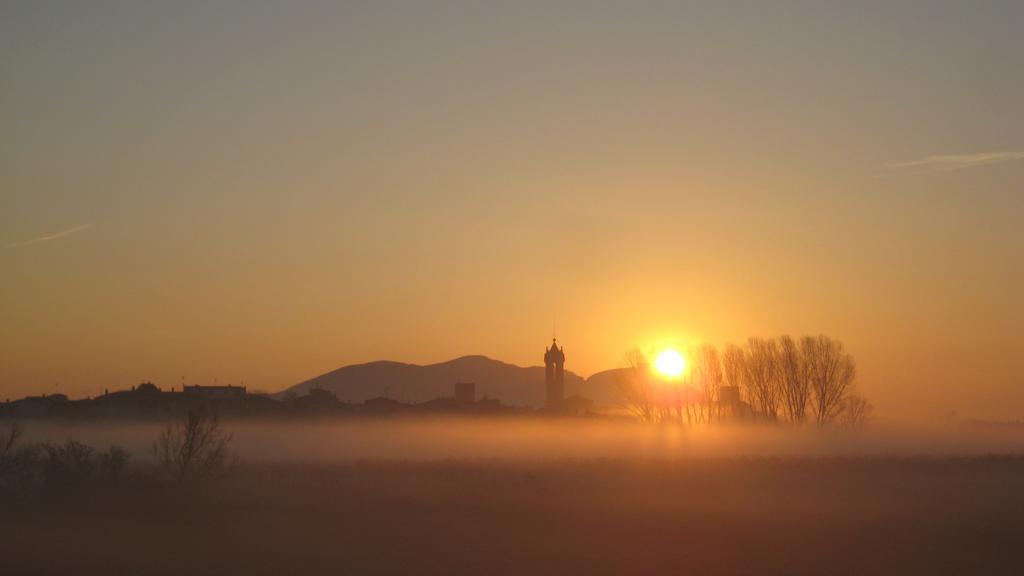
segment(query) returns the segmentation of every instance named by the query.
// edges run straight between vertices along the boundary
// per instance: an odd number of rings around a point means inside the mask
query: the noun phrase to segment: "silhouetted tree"
[[[638,350],[633,350],[626,355],[626,366],[619,374],[617,382],[624,407],[640,420],[646,422],[692,424],[697,418],[696,412],[700,403],[700,393],[692,383],[688,375],[680,380],[670,383],[659,377],[655,376],[646,356]]]
[[[130,455],[126,450],[117,446],[111,446],[106,452],[99,454],[98,461],[101,477],[113,483],[119,482]]]
[[[692,370],[687,370],[678,381],[670,384],[662,382],[661,386],[661,394],[667,403],[668,410],[661,420],[665,421],[674,421],[690,425],[701,421],[704,402],[703,394],[696,384]]]
[[[0,489],[8,489],[23,490],[30,487],[36,475],[40,450],[38,445],[22,443],[23,429],[17,421],[12,421],[6,431],[0,434]]]
[[[73,440],[67,440],[63,445],[43,444],[43,478],[48,485],[60,486],[85,484],[91,480],[96,467],[93,448]]]
[[[723,383],[723,370],[717,349],[709,344],[705,344],[694,354],[692,372],[695,385],[700,394],[702,419],[706,422],[711,422],[713,416],[721,416],[715,413],[719,397],[719,390]]]
[[[725,349],[722,355],[722,364],[724,380],[728,386],[736,387],[742,391],[744,388],[744,373],[745,355],[743,349],[731,343],[726,345]]]
[[[51,490],[80,489],[96,481],[117,481],[121,476],[129,455],[124,449],[112,445],[107,452],[98,453],[91,447],[71,439],[62,444],[44,443],[21,443],[22,429],[17,422],[13,422],[7,431],[0,433],[0,489],[29,490],[41,480],[43,487]]]
[[[12,454],[19,440],[23,434],[23,430],[20,424],[16,421],[11,421],[6,431],[0,434],[0,460]]]
[[[852,394],[856,370],[852,356],[845,352],[841,343],[824,336],[795,338],[785,335],[776,339],[750,338],[743,348],[728,343],[721,356],[714,346],[705,344],[689,353],[690,367],[681,380],[670,383],[654,376],[646,356],[636,349],[626,355],[626,368],[620,372],[619,386],[625,406],[639,419],[646,422],[710,423],[717,415],[721,387],[736,386],[758,417],[771,421],[778,421],[781,413],[785,420],[796,425],[804,424],[809,419],[808,405],[818,427],[837,421],[845,426],[858,427],[871,415],[871,404]]]
[[[779,337],[778,346],[778,364],[781,388],[782,404],[789,421],[795,424],[803,424],[806,420],[806,410],[810,397],[810,384],[807,363],[799,346],[789,335]]]
[[[232,463],[228,450],[232,436],[221,429],[218,416],[202,408],[189,409],[185,416],[169,424],[154,443],[153,450],[156,457],[166,472],[176,481],[205,480],[221,476],[229,470]]]
[[[801,341],[801,349],[807,369],[811,392],[813,412],[818,426],[824,426],[833,422],[842,410],[844,400],[851,389],[856,376],[856,369],[852,356],[845,352],[841,343],[821,335],[816,337],[806,336]]]
[[[5,475],[15,466],[17,445],[23,434],[23,430],[17,421],[12,421],[7,430],[0,434],[0,477]]]
[[[655,395],[652,385],[649,364],[646,357],[637,348],[627,353],[625,359],[625,368],[619,372],[617,383],[625,408],[643,422],[657,422],[659,413]]]
[[[838,419],[839,424],[848,428],[858,429],[863,427],[871,418],[873,411],[873,407],[867,399],[861,396],[854,394],[849,394],[843,399]]]
[[[780,384],[778,354],[778,347],[774,340],[768,340],[760,338],[749,338],[744,356],[743,369],[743,380],[756,411],[764,418],[770,420],[777,420],[780,395]]]

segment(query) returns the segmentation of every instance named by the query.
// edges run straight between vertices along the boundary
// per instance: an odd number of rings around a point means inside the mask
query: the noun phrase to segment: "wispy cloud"
[[[20,241],[8,244],[6,248],[16,248],[63,238],[70,236],[77,233],[94,227],[96,223],[87,223],[65,230],[51,234],[27,240]]]
[[[922,171],[951,171],[1009,162],[1024,160],[1024,150],[1003,151],[957,155],[937,155],[911,161],[887,164],[886,167],[892,169],[918,169]]]

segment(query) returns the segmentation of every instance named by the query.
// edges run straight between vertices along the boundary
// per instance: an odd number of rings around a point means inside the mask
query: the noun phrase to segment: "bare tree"
[[[91,447],[70,439],[61,445],[47,443],[42,446],[43,452],[42,469],[44,482],[53,487],[67,487],[87,484],[93,477],[96,467],[95,450]]]
[[[110,446],[107,451],[99,454],[98,458],[98,462],[101,473],[104,478],[113,483],[119,482],[123,473],[130,456],[128,452],[122,448],[117,446]]]
[[[698,420],[698,413],[701,400],[701,394],[692,381],[690,374],[686,374],[682,379],[669,383],[655,376],[646,356],[638,350],[632,350],[626,355],[625,368],[619,372],[617,383],[624,407],[640,420],[646,422],[692,424]]]
[[[779,366],[782,402],[785,413],[790,422],[797,424],[803,424],[806,420],[806,410],[810,397],[810,385],[807,364],[799,346],[789,335],[779,337],[778,346],[778,362]]]
[[[838,419],[840,425],[847,428],[858,429],[863,427],[871,418],[873,411],[873,405],[865,398],[855,394],[849,394],[844,398]]]
[[[232,463],[229,456],[228,449],[232,436],[221,429],[218,417],[202,408],[189,409],[185,416],[169,424],[153,444],[154,454],[167,473],[176,481],[205,480],[221,476],[229,470]]]
[[[650,367],[645,355],[637,349],[633,349],[626,354],[625,361],[625,368],[620,372],[617,382],[624,406],[635,416],[643,422],[658,422],[659,412],[655,395],[651,382]]]
[[[0,477],[5,474],[15,465],[17,445],[23,433],[23,429],[17,421],[11,421],[7,431],[0,435]]]
[[[717,349],[709,344],[704,344],[694,355],[694,364],[692,372],[694,384],[699,392],[701,410],[698,413],[703,421],[710,423],[713,416],[721,416],[714,411],[718,404],[719,390],[723,383],[723,373],[722,366]]]
[[[739,347],[731,343],[726,345],[721,360],[725,385],[743,388],[743,376],[745,359],[744,351]]]
[[[4,457],[12,453],[17,443],[23,434],[23,430],[20,424],[16,421],[12,420],[6,432],[0,434],[0,458]]]
[[[768,340],[760,338],[749,338],[744,356],[743,371],[743,381],[753,404],[762,417],[772,421],[777,420],[780,397],[778,351],[778,347],[774,340]]]
[[[690,425],[701,422],[703,409],[705,401],[703,393],[695,380],[692,369],[685,372],[680,379],[676,382],[662,386],[662,396],[667,403],[668,410],[662,420],[669,421],[673,420]]]
[[[10,489],[19,490],[26,490],[31,487],[37,475],[39,458],[41,447],[36,444],[26,444],[21,441],[23,434],[23,429],[19,422],[11,421],[7,431],[0,434],[0,493]]]
[[[870,416],[871,406],[867,401],[851,394],[856,371],[852,356],[844,351],[842,344],[825,336],[795,338],[785,335],[776,339],[750,338],[743,348],[728,343],[721,356],[715,347],[706,344],[690,352],[691,366],[682,379],[669,383],[655,377],[645,355],[636,349],[626,355],[626,368],[620,371],[618,383],[624,406],[639,419],[646,422],[710,423],[716,418],[722,418],[720,402],[723,387],[741,389],[744,400],[750,403],[756,417],[776,422],[781,416],[791,423],[804,424],[813,413],[817,426],[823,426],[838,421],[844,425],[859,426]],[[732,410],[738,414],[747,409],[733,406]]]
[[[801,349],[806,365],[812,397],[812,407],[818,426],[824,426],[834,421],[842,409],[844,400],[851,389],[856,376],[856,369],[852,356],[845,352],[841,343],[821,335],[816,337],[805,336],[801,342]]]

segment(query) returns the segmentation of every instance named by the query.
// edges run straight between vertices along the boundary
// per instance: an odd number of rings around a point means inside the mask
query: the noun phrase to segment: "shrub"
[[[15,455],[18,447],[17,445],[23,433],[21,426],[16,421],[12,421],[7,431],[0,433],[0,477],[4,476],[13,467]]]
[[[84,484],[91,480],[96,467],[96,460],[93,448],[73,440],[68,440],[62,445],[44,444],[42,448],[43,452],[43,477],[45,482],[50,485],[79,485]]]
[[[35,445],[21,445],[22,427],[16,422],[12,422],[6,432],[0,434],[0,489],[9,490],[24,490],[31,487],[38,467],[40,448]]]
[[[114,483],[119,482],[130,455],[126,450],[117,446],[111,446],[106,452],[99,454],[99,467],[102,477],[107,481]]]

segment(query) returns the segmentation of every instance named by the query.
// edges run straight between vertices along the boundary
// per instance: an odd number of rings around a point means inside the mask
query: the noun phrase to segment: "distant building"
[[[740,391],[738,386],[721,386],[719,389],[719,401],[722,406],[730,406],[737,405],[741,403]]]
[[[4,412],[11,417],[20,418],[44,418],[52,416],[70,403],[66,395],[57,393],[48,395],[26,397],[22,399],[5,403]]]
[[[460,382],[455,384],[454,389],[454,394],[455,400],[459,402],[470,403],[475,402],[475,383],[471,382]]]
[[[577,416],[586,416],[590,414],[594,405],[594,401],[577,394],[574,394],[564,400],[562,404],[564,412],[570,415]]]
[[[461,401],[455,398],[445,397],[407,406],[409,410],[422,413],[442,413],[466,415],[477,415],[486,414],[490,415],[506,413],[514,411],[511,407],[502,405],[499,400],[486,397],[474,402]]]
[[[161,393],[161,389],[151,382],[147,381],[137,386],[132,388],[132,392],[139,394],[157,394]]]
[[[0,403],[0,419],[15,418],[78,420],[109,419],[140,420],[165,420],[183,415],[196,408],[210,409],[221,417],[313,417],[361,415],[375,417],[406,413],[446,413],[464,415],[480,415],[514,414],[517,409],[502,404],[499,400],[486,397],[477,400],[475,383],[463,382],[455,384],[455,395],[415,404],[401,402],[387,397],[371,398],[357,405],[340,402],[333,391],[312,387],[305,396],[285,395],[282,399],[259,393],[249,393],[244,386],[184,386],[181,391],[162,390],[150,381],[123,390],[107,391],[98,397],[73,400],[62,394],[35,396]]]
[[[292,398],[286,401],[289,408],[300,412],[311,413],[319,413],[330,412],[339,408],[339,403],[336,396],[332,391],[320,388],[311,388],[307,395]]]
[[[746,420],[753,419],[754,413],[750,405],[742,401],[739,386],[719,386],[719,394],[718,405],[720,412],[720,418],[727,420]]]
[[[199,385],[191,386],[187,385],[183,387],[183,393],[187,395],[199,396],[209,399],[240,399],[246,397],[246,387],[229,385],[223,386],[203,386]]]
[[[318,403],[323,404],[336,405],[338,402],[335,392],[318,387],[310,388],[308,395],[306,397]]]
[[[87,417],[110,418],[149,418],[164,417],[184,409],[176,395],[163,391],[152,382],[146,381],[129,389],[111,392],[107,391],[102,395],[81,408]]]
[[[362,409],[368,413],[378,413],[376,414],[397,412],[402,410],[407,406],[396,400],[385,397],[376,397],[366,400],[362,405]]]
[[[544,357],[545,367],[545,409],[552,411],[558,411],[563,408],[564,392],[564,363],[565,359],[564,350],[558,347],[554,338],[551,347],[546,349]]]

